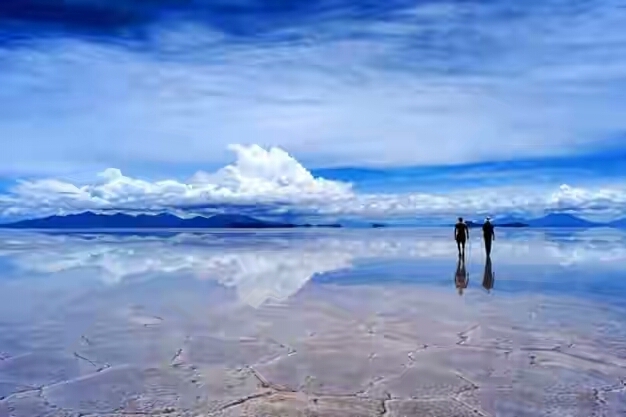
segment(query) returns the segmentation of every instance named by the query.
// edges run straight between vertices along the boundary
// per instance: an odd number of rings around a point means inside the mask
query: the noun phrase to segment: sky
[[[183,2],[171,0],[3,0],[0,4],[0,145],[0,219],[11,219],[94,210],[149,212],[164,210],[186,215],[235,210],[259,215],[397,218],[505,215],[537,216],[549,212],[569,212],[595,220],[626,217],[626,4],[618,0],[453,0],[354,0],[198,0]]]

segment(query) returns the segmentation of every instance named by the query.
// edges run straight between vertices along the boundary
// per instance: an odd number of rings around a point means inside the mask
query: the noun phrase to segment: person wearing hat
[[[492,241],[495,240],[495,236],[494,227],[490,220],[490,217],[487,217],[482,227],[485,247],[486,255],[489,259],[490,255],[492,246]]]

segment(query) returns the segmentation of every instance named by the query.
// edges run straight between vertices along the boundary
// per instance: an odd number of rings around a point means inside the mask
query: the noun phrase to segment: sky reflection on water
[[[187,233],[164,236],[145,234],[52,234],[13,232],[0,235],[0,416],[121,415],[116,413],[174,412],[178,415],[245,415],[231,404],[247,404],[254,416],[277,401],[296,408],[305,406],[287,395],[315,395],[322,405],[350,395],[358,406],[377,408],[387,398],[389,407],[430,407],[434,397],[449,415],[475,415],[474,411],[507,417],[533,415],[621,415],[626,409],[626,331],[624,322],[626,235],[617,231],[498,231],[490,272],[477,235],[473,236],[466,263],[469,282],[458,284],[456,246],[450,229],[412,230],[342,230]],[[259,395],[259,389],[269,390],[267,402],[246,400]]]
[[[284,300],[294,295],[306,285],[327,284],[391,285],[397,283],[453,288],[457,257],[451,231],[442,229],[412,230],[326,231],[179,233],[164,237],[141,233],[124,235],[84,233],[65,234],[3,233],[0,237],[0,280],[36,280],[46,286],[65,286],[63,277],[80,275],[81,286],[93,280],[99,284],[116,285],[164,276],[185,277],[214,281],[225,287],[235,289],[240,300],[257,307],[269,299]],[[512,230],[499,232],[492,256],[491,275],[494,294],[534,292],[590,298],[604,297],[619,302],[626,296],[626,273],[623,267],[626,257],[626,233],[614,230],[562,231]],[[483,290],[486,265],[481,239],[475,233],[468,248],[466,266],[469,282],[466,293]]]

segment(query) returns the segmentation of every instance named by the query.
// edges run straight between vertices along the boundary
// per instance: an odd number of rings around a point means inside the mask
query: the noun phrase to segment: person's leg
[[[492,244],[492,240],[490,238],[486,238],[488,239],[485,239],[485,243],[486,255],[489,256],[490,256]]]
[[[461,241],[457,239],[456,244],[457,242],[457,247],[459,258],[461,255]]]

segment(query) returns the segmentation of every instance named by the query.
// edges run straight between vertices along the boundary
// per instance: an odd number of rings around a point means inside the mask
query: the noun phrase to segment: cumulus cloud
[[[430,216],[491,213],[540,213],[546,210],[571,210],[583,213],[607,213],[614,216],[621,214],[626,203],[626,190],[618,188],[597,188],[587,189],[564,185],[555,190],[499,187],[489,189],[432,193],[370,193],[358,192],[351,183],[316,177],[288,153],[280,148],[263,148],[257,145],[234,145],[229,148],[237,154],[235,162],[211,173],[198,172],[187,181],[168,180],[148,181],[124,175],[119,169],[109,168],[101,172],[94,180],[83,183],[74,183],[53,179],[43,179],[20,182],[0,197],[0,211],[4,217],[37,216],[74,213],[88,210],[131,211],[151,212],[164,210],[183,215],[202,214],[206,208],[217,210],[228,208],[237,211],[244,211],[251,207],[260,215],[277,215],[285,212],[334,216],[352,215],[365,217]]]

